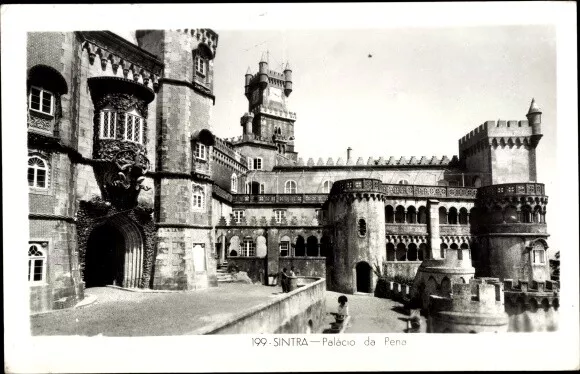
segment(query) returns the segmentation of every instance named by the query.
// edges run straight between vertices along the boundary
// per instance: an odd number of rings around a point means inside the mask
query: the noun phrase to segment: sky
[[[223,138],[237,137],[242,134],[240,118],[249,108],[244,92],[244,77],[248,67],[255,74],[262,54],[268,52],[270,69],[281,71],[288,61],[293,69],[293,91],[290,96],[289,108],[297,114],[295,126],[296,149],[305,162],[309,159],[346,157],[346,149],[351,146],[355,159],[362,157],[365,163],[369,157],[436,157],[458,155],[458,139],[488,120],[524,120],[533,97],[543,111],[542,122],[543,137],[537,149],[537,182],[545,183],[551,206],[558,203],[558,197],[550,194],[557,169],[556,156],[557,108],[556,85],[556,27],[547,25],[477,26],[473,27],[304,29],[226,30],[214,29],[219,35],[218,48],[214,62],[214,92],[216,100],[211,119],[211,127],[216,135]],[[135,43],[134,31],[111,30]],[[555,252],[560,245],[554,245],[550,251]]]

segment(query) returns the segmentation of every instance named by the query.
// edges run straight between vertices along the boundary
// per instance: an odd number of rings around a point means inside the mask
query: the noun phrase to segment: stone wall
[[[305,285],[285,295],[234,316],[228,320],[196,330],[193,334],[294,334],[321,331],[324,326],[324,318],[326,311],[325,295],[326,285],[324,279],[307,277],[304,281]]]

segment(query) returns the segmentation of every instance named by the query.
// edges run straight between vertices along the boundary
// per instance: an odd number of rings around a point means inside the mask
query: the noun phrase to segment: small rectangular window
[[[207,158],[207,148],[204,144],[198,143],[196,145],[195,152],[195,156],[197,159],[206,160]]]
[[[283,241],[281,242],[280,243],[280,257],[285,257],[289,256],[290,244],[288,241]]]
[[[37,87],[31,87],[29,99],[29,108],[36,111],[46,114],[51,115],[53,114],[54,100],[53,94]]]
[[[198,56],[197,55],[195,60],[196,73],[202,76],[205,76],[206,74],[206,61],[202,57]]]
[[[233,213],[234,221],[237,223],[241,223],[244,216],[244,211],[242,210],[234,210]]]
[[[253,160],[251,157],[247,157],[247,161],[248,167],[249,170],[253,170],[254,169],[254,165]]]
[[[285,217],[286,210],[276,210],[274,211],[275,215],[275,219],[277,223],[282,223],[282,222]]]
[[[109,110],[103,110],[100,114],[100,139],[115,139],[116,135],[117,123],[117,113],[113,111]]]
[[[256,170],[262,170],[262,158],[255,158],[253,161],[253,169]]]
[[[534,250],[533,253],[533,262],[536,264],[544,264],[545,262],[544,253],[546,251],[542,250]]]

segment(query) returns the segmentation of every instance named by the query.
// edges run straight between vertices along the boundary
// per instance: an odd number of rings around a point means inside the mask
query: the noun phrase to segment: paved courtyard
[[[354,294],[356,295],[347,295],[350,318],[349,324],[343,333],[400,333],[407,332],[407,320],[408,316],[404,313],[402,304],[393,300],[377,298],[370,295]],[[326,291],[326,304],[328,312],[336,312],[338,304],[337,298],[342,294],[330,291]],[[421,317],[421,326],[418,332],[426,332],[426,322],[424,317]],[[335,319],[331,317],[326,317],[329,323]]]
[[[130,292],[125,290],[107,287],[88,288],[85,292],[87,300],[96,299],[93,303],[80,308],[68,309],[30,316],[32,335],[73,335],[92,336],[101,334],[105,336],[143,336],[186,335],[193,334],[195,330],[212,323],[227,319],[240,312],[281,296],[280,288],[238,283],[222,283],[219,287],[196,291],[163,293],[143,292]],[[406,316],[401,310],[401,304],[393,301],[362,295],[348,295],[351,319],[344,333],[374,333],[405,332],[407,327]],[[338,293],[326,291],[327,314],[325,319],[328,327],[333,318],[329,313],[336,312]],[[425,330],[424,320],[420,332]]]
[[[238,283],[222,283],[219,287],[195,291],[166,293],[134,292],[108,287],[98,287],[85,290],[86,297],[96,297],[96,302],[80,308],[61,310],[31,316],[31,327],[32,335],[75,335],[92,336],[101,334],[105,336],[142,336],[187,335],[204,326],[230,317],[246,309],[280,296],[280,288]]]

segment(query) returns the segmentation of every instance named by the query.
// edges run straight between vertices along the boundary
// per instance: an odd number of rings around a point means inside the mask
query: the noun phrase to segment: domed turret
[[[250,67],[249,66],[245,75],[245,95],[248,96],[250,91],[249,90],[249,86],[251,81],[252,75]]]
[[[529,124],[532,128],[532,135],[541,135],[541,116],[542,112],[541,110],[535,101],[535,99],[532,99],[529,110],[526,116],[528,118]]]
[[[267,54],[263,53],[261,60],[259,63],[259,81],[261,88],[263,88],[267,87],[268,83],[268,76],[269,70],[267,58]]]
[[[284,92],[287,98],[289,96],[292,91],[292,71],[289,63],[287,63],[284,72],[285,83],[284,84]]]

